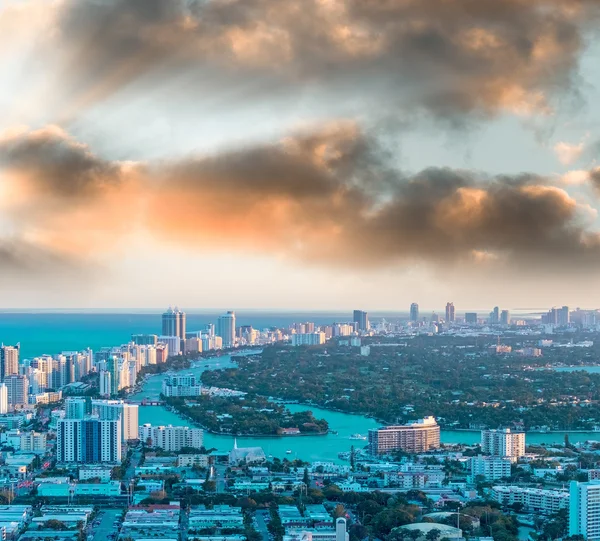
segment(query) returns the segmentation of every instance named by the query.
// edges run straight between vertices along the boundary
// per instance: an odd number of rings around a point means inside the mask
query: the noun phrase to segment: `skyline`
[[[386,310],[421,299],[421,306],[434,306],[439,298],[453,298],[458,305],[532,306],[600,306],[600,164],[600,42],[595,32],[600,16],[598,0],[498,0],[492,4],[458,0],[428,5],[415,1],[306,0],[302,8],[269,0],[233,1],[135,0],[76,1],[8,0],[0,4],[0,108],[6,113],[0,121],[0,304],[2,308],[48,307],[83,308],[164,306],[177,297],[184,305],[303,309],[351,308],[360,304]]]

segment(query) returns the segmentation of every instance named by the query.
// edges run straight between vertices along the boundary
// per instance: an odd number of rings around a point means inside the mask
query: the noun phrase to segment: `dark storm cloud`
[[[276,77],[295,92],[315,82],[343,99],[357,97],[378,100],[385,96],[387,108],[421,107],[440,116],[454,116],[470,113],[492,114],[502,109],[524,113],[546,111],[564,92],[577,92],[578,60],[584,46],[586,29],[593,28],[600,9],[599,0],[392,0],[304,0],[298,3],[275,0],[70,0],[61,7],[54,44],[64,54],[59,79],[74,95],[73,107],[83,107],[118,90],[143,75],[152,74],[156,83],[185,74],[219,70],[245,78]]]
[[[43,195],[51,197],[78,197],[91,194],[104,187],[118,183],[119,177],[119,167],[92,154],[86,146],[74,140],[58,127],[53,126],[35,131],[19,131],[0,136],[0,167],[9,173],[13,172],[18,176],[20,181],[25,183],[34,182],[37,190]]]
[[[218,155],[155,163],[121,164],[102,161],[63,133],[60,138],[70,151],[56,152],[56,144],[37,144],[41,132],[19,135],[19,148],[27,149],[26,158],[9,162],[14,178],[28,177],[28,199],[47,212],[21,218],[25,224],[31,222],[44,231],[47,249],[84,255],[104,244],[112,247],[132,229],[141,228],[166,241],[196,249],[206,245],[228,250],[260,252],[328,266],[378,267],[422,262],[436,266],[492,263],[519,269],[546,272],[561,264],[586,270],[600,265],[600,238],[590,227],[589,208],[577,202],[547,178],[529,174],[491,177],[478,172],[431,167],[416,174],[406,174],[394,167],[391,151],[382,149],[376,137],[361,132],[354,122],[339,122],[308,133],[295,134],[276,144],[250,147]],[[48,209],[42,195],[59,180],[55,172],[60,171],[60,189],[55,188],[55,197],[64,202]],[[120,178],[109,190],[100,189],[112,178]],[[72,198],[70,184],[79,197]],[[7,153],[0,144],[0,157]],[[72,153],[83,152],[76,160]]]

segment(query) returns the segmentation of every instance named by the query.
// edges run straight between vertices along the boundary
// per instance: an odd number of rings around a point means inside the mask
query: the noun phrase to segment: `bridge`
[[[128,400],[124,401],[128,404],[142,406],[164,406],[166,402],[158,400],[142,399],[144,400],[138,401]]]

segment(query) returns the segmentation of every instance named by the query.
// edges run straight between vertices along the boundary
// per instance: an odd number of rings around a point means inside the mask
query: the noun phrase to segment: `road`
[[[255,514],[256,524],[256,530],[261,534],[263,541],[270,541],[270,534],[268,530],[267,525],[265,518],[269,516],[270,518],[270,514],[269,510],[257,510]]]
[[[116,538],[118,533],[119,527],[114,525],[114,522],[123,514],[123,509],[104,509],[99,513],[100,523],[98,526],[93,526],[93,535],[94,533],[93,541],[106,541],[113,536],[112,538]]]

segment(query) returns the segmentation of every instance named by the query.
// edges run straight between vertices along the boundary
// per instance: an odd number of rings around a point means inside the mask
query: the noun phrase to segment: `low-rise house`
[[[226,505],[216,505],[211,509],[207,509],[204,505],[190,508],[189,517],[188,533],[199,533],[203,530],[214,528],[221,530],[242,530],[244,527],[244,520],[241,508],[233,507]]]

